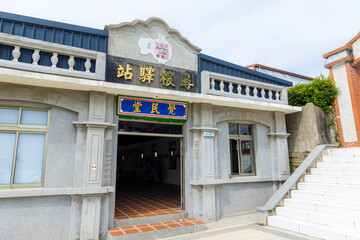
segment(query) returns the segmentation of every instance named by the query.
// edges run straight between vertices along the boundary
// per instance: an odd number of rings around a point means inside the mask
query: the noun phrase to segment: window
[[[235,124],[230,123],[229,126],[230,146],[231,168],[232,174],[237,175],[255,175],[254,153],[253,138],[253,129],[251,125]]]
[[[21,108],[14,108],[0,107],[0,162],[2,166],[0,168],[0,187],[9,187],[42,186],[43,180],[43,173],[49,122],[49,110],[45,110]]]

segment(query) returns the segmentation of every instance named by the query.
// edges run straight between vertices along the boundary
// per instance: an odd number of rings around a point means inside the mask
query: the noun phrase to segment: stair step
[[[332,149],[328,149],[328,154],[331,155],[345,156],[348,155],[360,155],[360,148],[356,147],[358,148],[342,148]]]
[[[292,217],[290,218],[313,223],[320,224],[332,227],[340,228],[347,231],[360,232],[360,218],[356,217],[350,217],[340,216],[332,214],[306,210],[288,207],[276,207],[276,215],[286,217]]]
[[[304,221],[293,219],[287,217],[277,216],[268,216],[268,224],[271,226],[276,227],[303,234],[319,238],[331,240],[360,240],[360,234],[355,232],[345,231],[341,229],[336,228],[327,226],[321,224],[311,223]]]
[[[354,185],[360,185],[360,177],[343,176],[339,176],[333,175],[334,176],[328,175],[305,175],[304,181],[306,182],[313,183],[324,183],[335,184]]]
[[[169,237],[182,234],[186,234],[201,231],[206,229],[204,222],[198,220],[194,218],[186,219],[171,221],[159,222],[155,223],[127,226],[117,228],[109,229],[108,232],[108,240],[131,240],[140,239],[153,240],[166,237]]]
[[[360,162],[358,163],[352,163],[334,162],[323,162],[319,161],[321,162],[317,162],[317,168],[329,168],[346,169],[353,169],[360,170]]]
[[[143,224],[147,224],[156,222],[160,222],[171,221],[181,219],[186,219],[188,216],[187,212],[183,211],[183,212],[172,214],[168,214],[153,216],[144,217],[132,218],[119,219],[115,219],[115,226],[119,227],[124,226],[138,225]]]
[[[342,168],[344,169],[338,168],[311,168],[310,172],[311,172],[312,175],[328,175],[347,176],[360,176],[360,169],[354,169]]]
[[[288,199],[284,199],[284,206],[286,207],[290,207],[307,210],[311,211],[315,211],[325,213],[334,214],[342,216],[353,217],[359,217],[360,215],[360,207],[350,206],[345,206],[340,203],[334,204],[319,202],[310,201],[306,200],[290,198],[286,198]]]
[[[276,216],[268,216],[268,225],[323,239],[350,240],[360,240],[360,148],[347,148],[345,149],[328,149],[328,155],[322,156],[322,161],[316,162],[316,168],[310,168],[310,174],[305,175],[304,182],[297,182],[297,190],[290,191],[291,198],[283,199],[284,206],[275,208]]]
[[[298,190],[311,191],[331,193],[343,194],[347,196],[350,195],[355,195],[360,197],[360,186],[354,185],[345,185],[337,184],[319,183],[303,182],[299,182],[297,185]]]
[[[322,161],[325,162],[334,162],[351,163],[360,163],[360,155],[351,155],[345,156],[329,155],[325,155],[323,156],[322,157]]]
[[[346,196],[338,194],[331,193],[317,192],[312,191],[296,190],[292,190],[291,193],[291,197],[294,199],[301,199],[318,202],[320,201],[323,203],[337,204],[341,203],[344,206],[348,205],[351,206],[360,206],[360,196],[355,196],[357,195],[351,196]]]

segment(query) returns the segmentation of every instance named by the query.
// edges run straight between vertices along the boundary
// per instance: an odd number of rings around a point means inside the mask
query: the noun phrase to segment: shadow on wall
[[[286,125],[288,133],[290,133],[288,140],[289,148],[288,146],[289,152],[290,168],[291,174],[297,168],[315,146],[321,144],[337,144],[336,139],[335,132],[334,128],[330,125],[332,119],[331,112],[325,113],[321,108],[316,106],[312,103],[308,103],[304,106],[302,106],[302,112],[295,113],[286,115]]]

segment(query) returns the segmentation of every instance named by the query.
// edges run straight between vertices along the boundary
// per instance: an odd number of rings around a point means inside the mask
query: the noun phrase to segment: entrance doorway
[[[117,162],[115,219],[120,220],[132,218],[151,217],[161,215],[183,213],[183,186],[182,135],[182,125],[174,125],[143,122],[135,122],[121,121],[119,124],[118,141]]]

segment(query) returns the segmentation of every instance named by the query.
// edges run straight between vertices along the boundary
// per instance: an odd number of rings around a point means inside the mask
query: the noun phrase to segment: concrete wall
[[[324,112],[321,108],[316,106],[312,103],[309,103],[302,107],[302,112],[295,113],[286,115],[286,119],[287,129],[290,134],[289,139],[289,153],[310,152],[316,145],[330,143],[335,143],[334,132],[332,128],[329,124],[331,121],[331,115]]]
[[[335,85],[340,90],[337,99],[338,107],[339,111],[342,130],[344,142],[354,142],[358,141],[356,130],[353,108],[352,98],[350,94],[350,90],[353,90],[349,86],[349,81],[346,68],[344,63],[333,67],[333,74]]]
[[[184,38],[175,30],[169,28],[165,22],[157,18],[153,18],[146,21],[137,20],[131,23],[105,26],[109,31],[108,54],[113,56],[117,56],[125,58],[135,59],[145,61],[151,63],[159,63],[152,55],[150,52],[147,54],[142,54],[140,51],[140,47],[138,43],[140,39],[159,39],[159,34],[164,35],[166,41],[172,45],[172,58],[164,65],[196,71],[197,71],[197,53],[201,50],[191,44],[188,40]]]
[[[206,104],[192,104],[190,117],[186,125],[188,131],[185,137],[186,151],[193,154],[186,154],[185,163],[186,174],[185,179],[190,185],[185,184],[186,207],[190,216],[195,217],[207,222],[215,221],[222,217],[255,211],[256,207],[263,205],[272,195],[282,181],[286,180],[289,175],[289,170],[287,140],[285,121],[285,115],[281,113],[217,107]],[[243,176],[231,175],[229,136],[229,122],[249,124],[253,125],[256,174],[252,176]],[[208,132],[214,132],[213,136]]]
[[[220,217],[236,215],[240,213],[252,212],[257,208],[255,207],[263,206],[266,202],[273,194],[273,184],[270,182],[263,182],[261,183],[253,183],[231,184],[224,184],[219,187],[220,204]]]
[[[116,135],[114,129],[117,125],[114,118],[115,108],[115,96],[93,92],[62,90],[56,89],[5,84],[0,83],[0,105],[5,106],[40,107],[50,108],[50,124],[44,175],[44,188],[2,189],[0,197],[0,239],[15,239],[19,240],[44,239],[73,239],[85,238],[92,239],[105,239],[110,224],[108,216],[112,214],[111,202],[114,183],[111,180],[112,165],[116,159]],[[98,171],[91,171],[89,167],[93,161],[98,161]]]
[[[360,39],[358,39],[352,43],[352,47],[353,51],[354,59],[358,59],[360,56]]]
[[[0,88],[0,105],[5,106],[50,107],[50,124],[44,176],[44,189],[65,188],[71,188],[73,185],[74,165],[76,140],[76,129],[72,122],[78,120],[78,114],[73,111],[44,103],[55,102],[54,98],[60,100],[64,92],[38,88],[25,88],[15,85],[2,85]],[[50,235],[52,239],[67,239],[69,232],[71,201],[71,196],[46,196],[44,197],[12,198],[0,198],[0,239],[48,239]],[[80,103],[83,98],[85,103],[87,96],[83,93],[76,93]],[[28,94],[20,96],[20,92],[25,92]]]
[[[46,197],[18,198],[0,199],[0,239],[3,240],[11,239],[22,240],[49,240],[47,239],[61,240],[68,239],[69,231],[70,218],[71,198],[67,196],[60,197]]]

